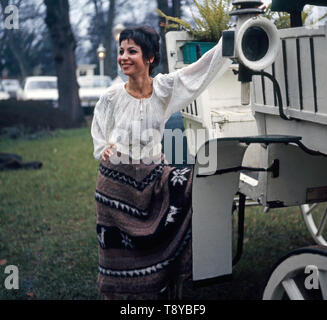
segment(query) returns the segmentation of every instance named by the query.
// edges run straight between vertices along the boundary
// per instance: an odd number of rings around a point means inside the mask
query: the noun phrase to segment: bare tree
[[[113,38],[113,32],[114,22],[116,14],[116,6],[120,6],[120,2],[115,0],[89,0],[87,3],[92,5],[93,9],[90,19],[91,23],[88,32],[89,41],[91,42],[92,46],[89,51],[89,54],[94,62],[98,60],[96,54],[96,50],[100,43],[102,43],[106,50],[106,56],[104,62],[104,73],[109,76],[113,79],[117,76],[116,55],[116,51],[115,42]],[[106,10],[105,4],[109,4]]]
[[[162,74],[163,73],[168,73],[168,65],[166,49],[165,33],[164,28],[160,27],[161,48],[160,53],[161,58],[160,65]],[[168,0],[157,0],[157,3],[158,9],[165,13],[165,14],[170,15],[168,12],[169,12]],[[165,22],[163,18],[161,16],[159,19],[159,26],[163,23]]]
[[[105,26],[104,12],[102,7],[102,0],[91,0],[94,6],[96,21],[95,19],[96,28],[99,30],[101,30],[106,27]],[[101,33],[100,37],[102,38],[102,43],[104,40],[104,35]]]
[[[28,76],[31,72],[28,61],[27,62],[26,56],[19,46],[19,44],[15,39],[14,32],[16,32],[12,29],[6,29],[5,27],[5,35],[8,42],[8,45],[13,55],[16,59],[18,63],[22,77],[24,77]],[[8,6],[9,2],[8,0],[0,0],[2,14],[3,16],[3,20],[5,20],[5,8]]]
[[[76,44],[73,32],[71,27],[69,13],[69,5],[68,0],[43,0],[46,7],[46,16],[45,21],[49,29],[52,41],[53,52],[58,80],[59,102],[59,108],[66,113],[74,125],[77,125],[83,121],[83,111],[81,107],[78,90],[79,88],[76,77],[76,69],[75,52]]]
[[[12,25],[10,25],[11,29],[6,28],[0,28],[0,71],[6,70],[6,76],[20,78],[22,81],[26,76],[44,74],[51,75],[55,75],[55,65],[52,54],[51,41],[48,29],[44,21],[45,11],[45,7],[42,0],[33,0],[29,1],[17,0],[0,0],[0,19],[5,18],[9,20]],[[11,8],[9,15],[4,10],[8,4],[17,7],[19,11],[19,18],[16,22],[16,28],[14,25],[14,14]]]
[[[171,15],[175,17],[179,17],[180,19],[181,15],[181,0],[173,0],[172,5],[172,13]]]
[[[116,77],[117,74],[116,61],[114,61],[113,56],[115,57],[115,55],[113,55],[113,49],[115,49],[114,45],[113,44],[113,28],[115,16],[115,11],[116,1],[114,0],[110,0],[109,8],[107,12],[107,24],[105,30],[105,35],[104,44],[107,53],[104,62],[105,73],[109,75],[112,79]]]

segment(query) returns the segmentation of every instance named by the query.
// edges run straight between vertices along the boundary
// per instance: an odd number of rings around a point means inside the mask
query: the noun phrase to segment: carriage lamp
[[[104,76],[104,60],[106,56],[106,50],[101,42],[97,50],[97,54],[99,59],[100,75]]]
[[[239,76],[238,80],[241,81],[241,101],[242,105],[248,105],[250,102],[250,83],[252,80],[252,71],[260,71],[266,68],[274,62],[279,51],[280,42],[277,29],[273,23],[264,17],[258,16],[265,11],[258,7],[263,4],[262,1],[252,0],[236,0],[232,3],[235,9],[229,14],[237,18],[235,26],[231,29],[223,32],[222,36],[223,42],[223,56],[228,57],[239,63]]]

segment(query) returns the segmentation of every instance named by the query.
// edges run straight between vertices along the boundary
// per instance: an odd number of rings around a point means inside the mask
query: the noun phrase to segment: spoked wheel
[[[327,246],[327,207],[323,211],[322,205],[314,204],[311,205],[305,204],[300,206],[301,212],[306,225],[310,233],[314,240],[318,245]]]
[[[301,248],[293,251],[283,258],[279,264],[274,269],[265,288],[263,296],[263,300],[327,300],[327,248],[322,246],[312,246],[314,247]]]

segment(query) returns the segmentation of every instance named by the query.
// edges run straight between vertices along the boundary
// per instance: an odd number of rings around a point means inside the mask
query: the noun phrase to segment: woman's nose
[[[124,60],[128,59],[128,54],[126,51],[120,55],[120,57],[123,61]]]

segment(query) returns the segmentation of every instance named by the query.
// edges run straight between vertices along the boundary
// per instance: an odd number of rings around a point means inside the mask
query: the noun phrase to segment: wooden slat
[[[318,113],[327,114],[327,62],[326,58],[327,48],[327,44],[326,37],[314,37],[315,49],[315,61],[317,80],[317,95]]]
[[[298,79],[298,70],[296,48],[296,39],[292,38],[286,40],[287,62],[287,70],[288,80],[289,92],[290,106],[293,108],[300,110],[299,88]]]
[[[304,37],[299,39],[300,43],[301,57],[301,64],[302,80],[303,102],[303,110],[315,113],[314,93],[313,86],[312,67],[310,49],[310,37]]]

